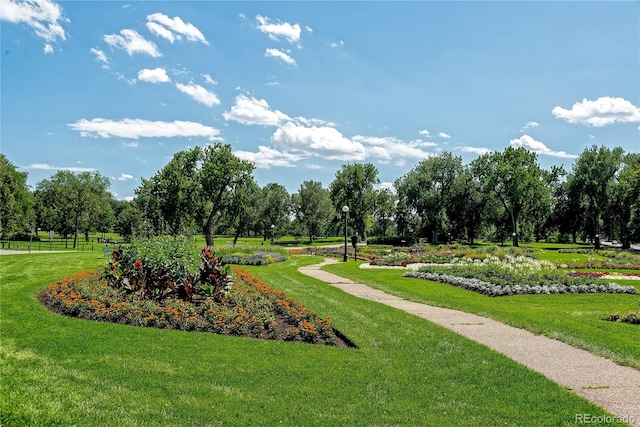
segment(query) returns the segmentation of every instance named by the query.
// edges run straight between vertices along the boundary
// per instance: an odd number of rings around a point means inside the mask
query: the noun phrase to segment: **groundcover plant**
[[[622,286],[615,283],[610,283],[599,277],[592,275],[578,275],[570,273],[562,269],[558,269],[552,264],[526,257],[519,256],[502,259],[495,257],[488,257],[482,260],[457,259],[451,266],[426,266],[415,272],[406,272],[404,277],[414,277],[449,284],[490,296],[496,296],[526,294],[594,293],[624,293],[637,294],[637,289],[632,286]]]

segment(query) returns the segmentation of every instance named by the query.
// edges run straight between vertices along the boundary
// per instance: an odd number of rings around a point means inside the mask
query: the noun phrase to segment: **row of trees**
[[[79,235],[113,230],[124,236],[170,234],[202,234],[211,246],[214,234],[241,235],[261,235],[264,239],[281,234],[314,236],[341,234],[344,221],[342,206],[348,206],[348,226],[364,240],[372,233],[378,236],[395,236],[408,242],[423,237],[433,242],[456,239],[472,242],[479,238],[500,241],[512,239],[516,246],[521,239],[593,240],[597,248],[602,235],[617,239],[627,248],[631,241],[640,241],[640,154],[626,153],[620,148],[589,147],[578,157],[569,173],[561,168],[543,169],[538,165],[537,155],[522,148],[507,147],[504,151],[486,154],[463,166],[461,158],[447,152],[423,160],[406,174],[395,181],[393,189],[382,188],[375,165],[358,163],[342,165],[327,189],[318,181],[303,181],[297,193],[291,194],[280,184],[272,182],[260,188],[253,176],[253,165],[234,156],[229,145],[217,144],[176,153],[171,161],[149,179],[143,179],[132,202],[116,201],[109,192],[109,180],[98,173],[61,171],[38,183],[32,192],[26,185],[27,174],[18,171],[4,156],[0,155],[1,235],[30,234],[36,229],[54,230],[63,235],[74,235],[74,248]]]

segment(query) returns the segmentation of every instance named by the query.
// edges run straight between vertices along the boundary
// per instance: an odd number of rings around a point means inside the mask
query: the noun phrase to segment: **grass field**
[[[321,261],[316,257],[299,257],[265,267],[253,267],[248,269],[274,287],[283,290],[322,316],[328,315],[337,327],[359,345],[358,349],[332,347],[143,328],[60,317],[41,306],[35,295],[49,283],[80,271],[103,266],[104,258],[96,253],[65,253],[3,256],[0,260],[0,311],[2,318],[0,361],[1,425],[28,425],[155,426],[166,425],[195,426],[226,425],[415,425],[436,426],[447,425],[510,426],[574,425],[575,414],[603,415],[602,410],[499,354],[423,320],[373,302],[360,300],[297,272],[299,266]],[[345,273],[355,273],[354,262],[341,266]]]
[[[433,305],[461,310],[492,318],[505,323],[564,341],[568,343],[613,360],[618,363],[640,369],[640,341],[638,337],[638,327],[634,325],[606,321],[602,319],[614,311],[627,312],[638,307],[638,294],[600,294],[524,295],[497,297],[493,298],[453,286],[420,279],[402,277],[404,271],[377,269],[358,269],[360,263],[350,262],[326,266],[326,270],[402,297],[406,299]],[[636,280],[616,280],[620,285],[633,285],[640,291],[640,282]]]

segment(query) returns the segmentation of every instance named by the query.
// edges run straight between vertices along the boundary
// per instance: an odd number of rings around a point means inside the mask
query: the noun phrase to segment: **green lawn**
[[[142,328],[61,317],[40,305],[35,296],[49,283],[83,270],[103,266],[103,256],[89,253],[8,255],[0,258],[0,310],[2,322],[0,360],[1,425],[89,425],[93,426],[166,425],[194,426],[225,425],[414,425],[437,426],[446,425],[511,426],[574,425],[575,414],[602,415],[604,411],[501,355],[421,319],[373,302],[362,300],[296,272],[300,265],[320,262],[321,258],[299,257],[267,267],[253,267],[249,269],[272,286],[284,290],[322,316],[329,315],[336,326],[360,346],[356,349],[330,347],[288,342],[274,342],[217,335]]]
[[[326,266],[326,270],[350,278],[404,298],[437,306],[452,308],[493,318],[499,321],[558,339],[611,359],[618,363],[640,369],[640,345],[638,326],[628,324],[605,321],[604,317],[613,312],[627,312],[637,308],[639,296],[631,294],[527,295],[490,297],[449,285],[419,279],[402,277],[404,270],[358,269],[360,263],[350,262]],[[640,290],[640,282],[636,280],[615,280],[618,284],[631,285]]]

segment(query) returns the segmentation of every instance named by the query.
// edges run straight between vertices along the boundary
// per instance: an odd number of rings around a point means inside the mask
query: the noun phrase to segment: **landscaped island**
[[[86,271],[52,284],[39,294],[39,299],[49,308],[61,314],[81,318],[140,326],[216,333],[264,339],[293,341],[340,346],[354,346],[351,342],[332,326],[328,318],[322,318],[282,292],[272,288],[246,271],[226,264],[227,259],[238,264],[263,265],[284,260],[283,255],[264,252],[217,257],[209,248],[202,249],[198,269],[192,251],[187,242],[174,239],[155,239],[148,241],[135,243],[129,248],[115,252],[104,271]]]

